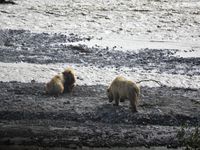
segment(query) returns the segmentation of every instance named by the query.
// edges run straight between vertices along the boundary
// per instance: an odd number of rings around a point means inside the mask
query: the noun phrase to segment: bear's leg
[[[134,94],[133,94],[129,97],[131,108],[133,112],[138,112],[137,107],[137,100],[138,98],[135,92]]]
[[[131,108],[132,112],[138,112],[136,104],[135,104],[134,100],[130,100]]]
[[[119,104],[119,94],[118,93],[114,93],[113,95],[113,99],[114,97],[115,102],[114,106],[118,106]]]
[[[71,97],[74,89],[74,88],[74,84],[70,86],[69,91]]]

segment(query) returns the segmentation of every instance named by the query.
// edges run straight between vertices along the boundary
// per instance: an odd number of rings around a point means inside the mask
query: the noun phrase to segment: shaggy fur
[[[51,80],[51,81],[46,84],[46,93],[48,94],[57,96],[63,93],[64,91],[64,78],[62,74],[61,74],[54,76]]]
[[[75,85],[76,80],[75,75],[75,73],[73,69],[72,68],[68,68],[63,71],[65,72],[62,72],[62,73],[64,77],[65,82],[64,83],[64,91],[70,93],[71,93]]]
[[[140,88],[133,82],[121,76],[118,76],[113,80],[111,84],[108,88],[107,91],[107,95],[109,99],[109,102],[115,101],[115,104],[113,104],[117,106],[119,105],[119,101],[122,102],[126,99],[129,99],[132,111],[135,112],[137,112],[137,108],[140,92]]]

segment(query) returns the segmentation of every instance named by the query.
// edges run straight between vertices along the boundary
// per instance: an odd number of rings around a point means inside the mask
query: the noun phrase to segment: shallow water
[[[0,5],[0,28],[24,29],[39,32],[52,32],[73,33],[86,36],[103,37],[107,36],[108,37],[113,34],[133,36],[131,37],[159,41],[166,41],[170,40],[175,41],[188,41],[192,42],[195,41],[200,42],[199,32],[200,33],[199,25],[200,21],[199,13],[200,5],[199,1],[172,0],[148,1],[150,0],[133,1],[125,0],[113,1],[99,0],[98,2],[93,0],[75,0],[77,1],[69,0],[70,1],[58,0],[56,2],[49,0],[37,1],[27,0],[19,0],[21,1],[16,1],[17,5]]]

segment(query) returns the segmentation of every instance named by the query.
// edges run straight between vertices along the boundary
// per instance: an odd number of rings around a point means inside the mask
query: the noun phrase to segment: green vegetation
[[[180,131],[178,132],[177,137],[179,141],[181,146],[185,146],[186,148],[186,150],[196,149],[199,150],[200,148],[200,131],[199,127],[196,127],[196,128],[192,130],[187,128],[186,126],[182,126]]]

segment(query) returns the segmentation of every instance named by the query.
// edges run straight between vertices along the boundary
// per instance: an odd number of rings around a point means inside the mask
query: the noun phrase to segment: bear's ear
[[[63,75],[67,75],[67,72],[65,71],[62,72]]]

